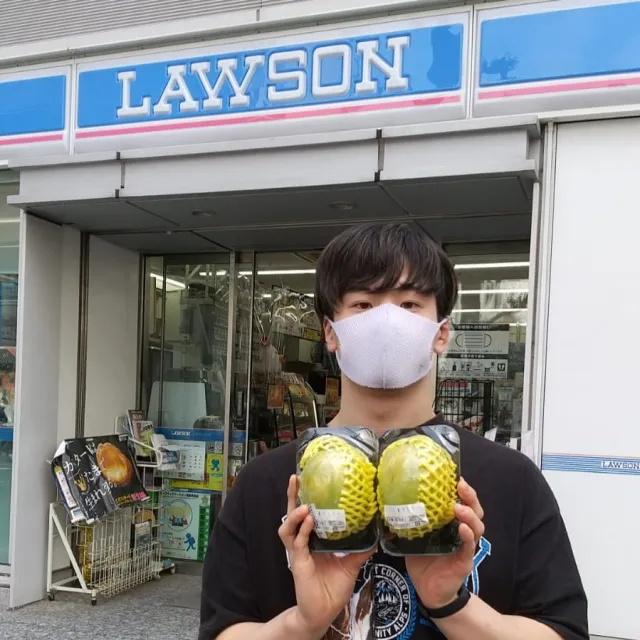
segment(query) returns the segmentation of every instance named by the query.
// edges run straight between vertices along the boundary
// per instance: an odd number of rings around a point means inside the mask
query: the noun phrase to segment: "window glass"
[[[16,346],[19,249],[19,212],[6,204],[7,197],[17,192],[17,184],[3,184],[0,171],[0,565],[9,563],[9,538],[11,502],[11,479],[12,473]]]
[[[438,359],[436,407],[447,419],[488,438],[516,447],[521,436],[528,298],[529,255],[506,256],[499,255],[468,258],[454,258],[459,281],[460,293],[457,305],[452,315],[452,335],[447,353]]]

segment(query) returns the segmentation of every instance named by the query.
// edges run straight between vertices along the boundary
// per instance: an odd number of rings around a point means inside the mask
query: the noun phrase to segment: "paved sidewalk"
[[[0,639],[5,640],[139,640],[144,637],[153,640],[195,640],[197,636],[201,577],[195,575],[164,575],[161,581],[154,581],[110,599],[101,599],[95,607],[91,606],[89,597],[82,598],[74,594],[57,594],[55,602],[44,601],[15,611],[0,611]]]

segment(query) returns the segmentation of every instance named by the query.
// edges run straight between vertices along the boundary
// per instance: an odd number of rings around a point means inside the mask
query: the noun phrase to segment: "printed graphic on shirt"
[[[416,616],[417,610],[413,586],[407,575],[390,566],[369,561],[362,571],[350,602],[325,636],[325,640],[347,639],[352,640],[410,640],[416,625]]]
[[[421,640],[444,638],[434,622],[419,615],[415,589],[408,575],[387,564],[377,564],[370,560],[363,569],[358,579],[351,601],[326,634],[324,640]],[[474,559],[474,568],[469,577],[469,588],[476,596],[480,593],[479,566],[491,553],[491,543],[483,537],[479,543],[479,548]]]

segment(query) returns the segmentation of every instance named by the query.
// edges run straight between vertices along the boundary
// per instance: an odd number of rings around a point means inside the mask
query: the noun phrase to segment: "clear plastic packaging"
[[[309,504],[315,525],[310,541],[310,550],[318,552],[334,552],[355,553],[369,551],[378,545],[379,535],[375,484],[378,455],[378,441],[375,434],[368,429],[360,427],[343,428],[316,428],[307,430],[297,441],[297,474],[300,482],[298,499],[299,504]]]
[[[377,477],[377,493],[380,516],[380,544],[384,552],[393,556],[428,555],[448,555],[458,550],[462,543],[458,533],[459,523],[455,518],[454,507],[458,500],[458,487],[460,476],[460,436],[453,427],[444,424],[388,431],[381,436],[379,443],[379,459]]]

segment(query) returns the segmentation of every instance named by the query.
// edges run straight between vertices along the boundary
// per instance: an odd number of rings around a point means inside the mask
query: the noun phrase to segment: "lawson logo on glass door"
[[[393,109],[461,103],[465,49],[464,35],[467,16],[463,14],[445,19],[424,19],[389,25],[377,25],[373,34],[356,30],[352,36],[283,46],[273,39],[264,46],[236,52],[228,47],[202,55],[202,51],[171,60],[151,58],[117,66],[101,63],[103,68],[81,67],[78,84],[77,139],[209,127],[213,125],[244,124]]]

